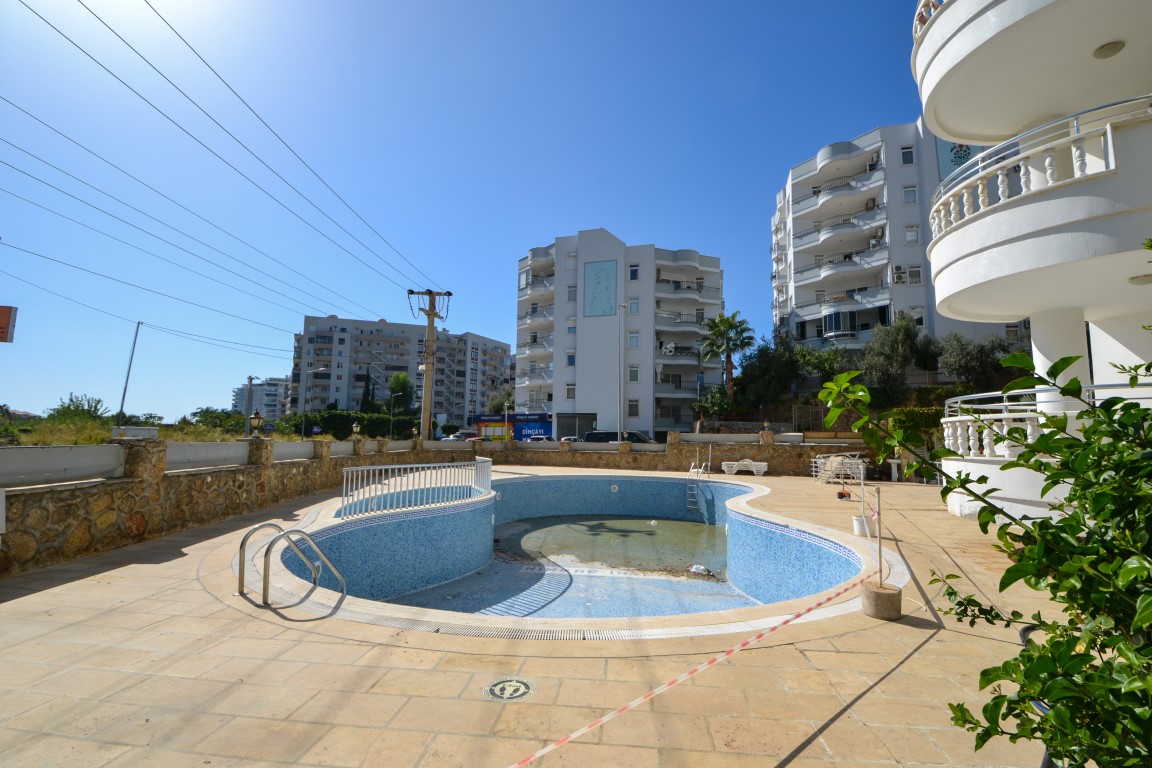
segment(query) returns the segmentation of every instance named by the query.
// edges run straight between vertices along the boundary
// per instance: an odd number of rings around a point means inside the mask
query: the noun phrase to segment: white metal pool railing
[[[474,461],[453,463],[356,467],[345,469],[341,513],[343,517],[391,512],[477,497],[491,491],[492,479],[492,460],[487,458],[479,458]]]

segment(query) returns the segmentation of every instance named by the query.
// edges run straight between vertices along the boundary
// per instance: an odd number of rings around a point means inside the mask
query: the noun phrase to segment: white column
[[[1090,322],[1093,366],[1097,383],[1104,384],[1118,383],[1126,384],[1127,378],[1116,371],[1111,364],[1128,366],[1139,365],[1152,361],[1152,334],[1142,328],[1152,324],[1152,309],[1145,312]],[[1131,397],[1134,391],[1125,386],[1114,391],[1101,391],[1096,394],[1100,397],[1115,396]],[[1148,300],[1152,304],[1152,289]]]
[[[1079,360],[1069,368],[1057,379],[1062,384],[1075,377],[1083,384],[1092,384],[1088,358],[1087,335],[1083,311],[1077,308],[1050,310],[1030,316],[1033,357],[1037,371],[1043,374],[1055,361],[1068,356],[1081,356]],[[1076,401],[1066,401],[1058,395],[1041,395],[1037,399],[1039,410],[1051,413],[1077,409]]]

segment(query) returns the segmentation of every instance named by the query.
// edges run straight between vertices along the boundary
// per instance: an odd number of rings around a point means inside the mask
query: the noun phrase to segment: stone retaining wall
[[[0,538],[0,577],[26,571],[251,512],[284,501],[327,490],[338,493],[342,486],[342,470],[347,467],[472,461],[477,456],[492,458],[494,465],[526,465],[685,472],[698,459],[708,461],[711,446],[711,470],[719,475],[721,462],[745,459],[768,462],[768,475],[808,475],[812,457],[838,450],[830,445],[774,445],[771,434],[763,433],[759,444],[683,444],[675,432],[663,453],[632,452],[630,443],[622,443],[616,451],[572,451],[570,444],[560,443],[555,450],[527,450],[495,443],[474,443],[456,450],[423,450],[418,441],[413,450],[387,452],[387,440],[379,441],[380,453],[363,453],[363,441],[355,441],[352,456],[332,457],[330,442],[314,441],[313,459],[272,462],[272,440],[250,440],[248,466],[166,472],[166,443],[149,439],[118,440],[126,450],[124,478],[6,489],[7,532]]]

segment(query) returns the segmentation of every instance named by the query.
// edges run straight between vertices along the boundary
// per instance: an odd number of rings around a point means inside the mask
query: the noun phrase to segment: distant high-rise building
[[[702,360],[700,349],[705,334],[703,323],[723,311],[723,276],[719,259],[690,250],[669,250],[650,245],[629,246],[602,228],[557,238],[552,245],[534,248],[518,264],[516,411],[552,413],[555,437],[578,435],[591,430],[633,430],[659,437],[670,431],[690,431],[694,418],[691,404],[699,399],[701,389],[721,385],[720,360]]]
[[[937,312],[927,256],[930,198],[942,175],[953,170],[953,153],[918,122],[877,128],[852,140],[834,143],[790,170],[786,186],[778,193],[772,224],[772,281],[777,333],[787,331],[800,344],[861,349],[870,339],[875,329],[890,324],[900,312],[909,315],[933,337],[955,330],[970,336],[1005,335],[1006,323],[994,325],[952,319]],[[1007,332],[1017,333],[1017,324],[1012,322]]]
[[[295,412],[321,410],[332,402],[341,410],[359,410],[367,383],[372,380],[376,402],[387,405],[390,396],[389,383],[393,373],[406,373],[414,382],[414,406],[422,405],[424,348],[426,325],[345,319],[334,316],[305,316],[304,333],[295,335],[291,403]],[[509,384],[510,346],[506,343],[471,333],[454,334],[442,329],[437,332],[434,362],[432,415],[463,426],[473,416],[484,413],[488,396]]]
[[[251,388],[246,384],[233,389],[232,410],[241,412],[247,416],[257,409],[266,420],[274,421],[286,415],[290,381],[288,377],[270,377],[254,380]]]

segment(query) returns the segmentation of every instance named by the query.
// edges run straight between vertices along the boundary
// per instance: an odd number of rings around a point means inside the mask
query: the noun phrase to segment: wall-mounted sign
[[[13,342],[17,312],[17,308],[12,306],[0,306],[0,342]]]

